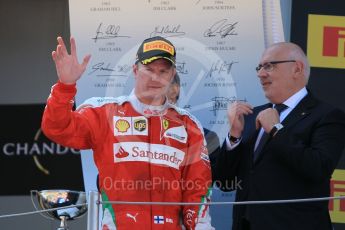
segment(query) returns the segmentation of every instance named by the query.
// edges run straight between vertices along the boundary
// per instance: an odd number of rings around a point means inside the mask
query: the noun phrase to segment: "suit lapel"
[[[283,126],[287,128],[292,126],[297,122],[306,117],[311,113],[311,108],[312,108],[316,105],[317,101],[316,100],[309,92],[297,105],[288,115],[282,122]]]
[[[308,93],[297,105],[288,115],[283,121],[282,123],[285,129],[292,126],[309,115],[311,113],[311,109],[317,104],[317,100],[308,92]],[[254,163],[254,165],[258,163],[261,159],[265,153],[265,149],[269,144],[270,140],[269,140],[264,147],[264,148],[258,157],[258,158]],[[253,154],[255,142],[258,134],[257,130],[253,144],[252,153]],[[270,107],[268,106],[264,108],[263,109]]]

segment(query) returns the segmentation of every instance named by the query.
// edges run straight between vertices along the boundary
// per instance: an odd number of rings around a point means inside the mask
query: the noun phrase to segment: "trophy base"
[[[68,230],[67,223],[67,219],[69,219],[65,216],[61,216],[60,218],[61,220],[59,228],[56,230]]]

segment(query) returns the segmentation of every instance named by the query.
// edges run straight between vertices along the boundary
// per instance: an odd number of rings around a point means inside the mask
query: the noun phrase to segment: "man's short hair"
[[[176,73],[172,81],[172,84],[178,84],[176,85],[180,86],[180,78],[177,72]]]

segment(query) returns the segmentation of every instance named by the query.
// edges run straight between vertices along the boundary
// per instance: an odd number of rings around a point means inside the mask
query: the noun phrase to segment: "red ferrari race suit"
[[[74,97],[76,93],[76,86],[58,83],[53,86],[44,111],[42,122],[42,129],[47,137],[62,145],[79,149],[92,149],[96,166],[99,172],[99,186],[101,191],[102,201],[157,202],[208,202],[211,191],[211,179],[210,164],[202,129],[198,121],[186,111],[167,103],[161,106],[152,106],[141,104],[134,94],[117,98],[91,98],[81,105],[76,111],[72,111]],[[184,206],[174,205],[129,205],[104,203],[103,208],[102,229],[180,229],[184,227],[188,229],[213,229],[210,224],[207,205],[188,205]]]

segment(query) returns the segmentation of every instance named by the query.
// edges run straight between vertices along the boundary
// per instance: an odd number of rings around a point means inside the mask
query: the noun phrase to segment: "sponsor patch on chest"
[[[168,128],[164,133],[164,137],[173,139],[183,143],[186,143],[187,141],[188,135],[184,126],[180,126],[176,127]]]
[[[114,163],[125,162],[145,162],[159,165],[163,165],[177,169],[179,168],[185,156],[184,152],[176,148],[170,146],[158,144],[153,144],[142,142],[123,142],[119,143],[114,143],[113,147],[114,149]]]
[[[114,132],[114,136],[136,135],[148,135],[148,123],[147,119],[143,116],[132,117],[128,117],[114,116],[113,119]]]

